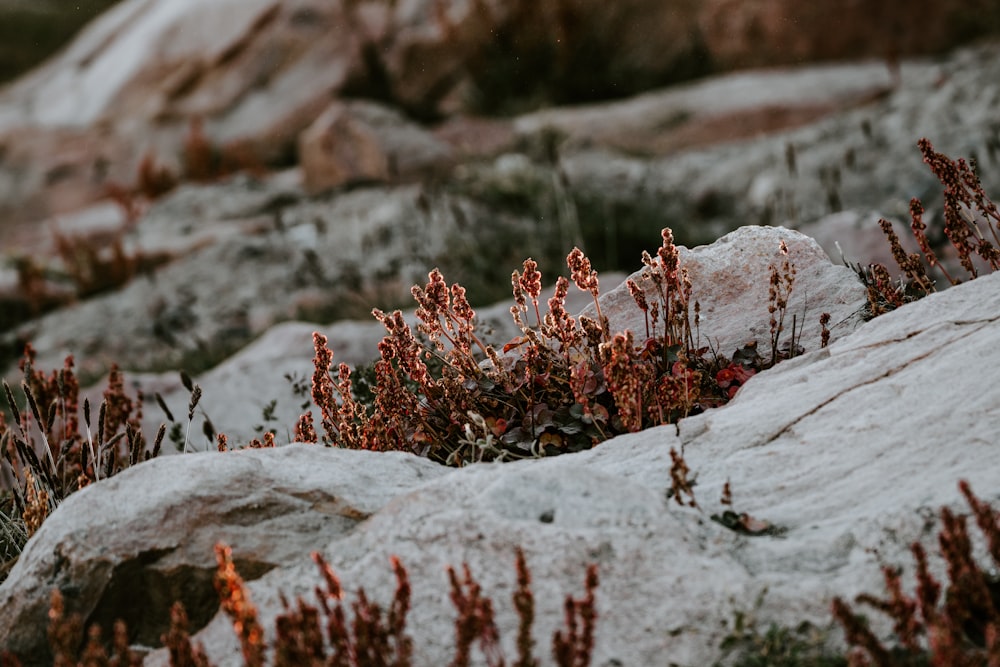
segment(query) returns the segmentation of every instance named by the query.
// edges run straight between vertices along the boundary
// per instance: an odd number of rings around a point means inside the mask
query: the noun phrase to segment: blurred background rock
[[[88,21],[120,0],[0,0],[0,84],[11,80],[35,66],[68,42]]]

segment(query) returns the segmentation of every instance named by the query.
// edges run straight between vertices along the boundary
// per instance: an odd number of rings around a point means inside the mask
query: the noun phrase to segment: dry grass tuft
[[[92,423],[89,399],[79,404],[79,384],[75,375],[73,357],[68,355],[62,369],[46,374],[34,368],[35,352],[29,344],[19,365],[23,377],[20,402],[7,381],[3,382],[4,395],[12,417],[12,424],[0,412],[0,552],[4,573],[13,564],[27,540],[64,499],[77,490],[157,455],[163,435],[162,429],[150,449],[141,431],[142,397],[132,398],[125,391],[123,377],[116,365],[112,367],[96,424]]]

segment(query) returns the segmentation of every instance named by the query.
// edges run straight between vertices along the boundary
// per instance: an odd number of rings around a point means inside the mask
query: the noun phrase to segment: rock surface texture
[[[212,541],[230,542],[268,629],[281,607],[279,594],[308,596],[319,579],[307,551],[320,549],[351,593],[360,586],[384,605],[393,593],[389,556],[397,555],[409,571],[414,597],[408,628],[416,639],[416,665],[445,665],[451,658],[454,613],[447,600],[446,566],[467,563],[494,603],[505,650],[512,656],[516,618],[508,599],[514,587],[514,547],[522,546],[533,574],[539,653],[561,620],[561,601],[567,593],[579,594],[586,564],[599,565],[598,620],[593,664],[712,664],[734,613],[750,610],[766,588],[757,618],[793,627],[805,619],[826,628],[831,596],[881,591],[880,561],[909,566],[908,544],[922,539],[931,550],[937,507],[958,504],[957,480],[966,479],[988,502],[999,502],[994,483],[1000,473],[995,440],[1000,418],[992,376],[982,371],[1000,339],[1000,276],[994,274],[939,293],[868,322],[849,335],[754,377],[728,406],[667,426],[617,438],[586,452],[548,459],[447,470],[409,455],[333,450],[300,444],[269,450],[187,455],[148,462],[71,496],[34,536],[0,591],[0,645],[19,651],[29,665],[45,661],[45,606],[52,587],[61,588],[71,609],[102,622],[123,615],[141,632],[136,641],[150,646],[165,628],[167,602],[181,596],[197,610],[195,628],[213,660],[222,666],[242,664],[229,620],[211,610]],[[734,509],[779,527],[781,536],[741,536],[711,520],[726,481],[732,488]],[[696,477],[697,508],[680,506],[668,497],[671,447],[682,451]],[[145,664],[166,665],[166,653],[153,650]],[[133,590],[144,590],[142,605],[132,601]]]
[[[781,338],[787,341],[792,331],[792,317],[797,320],[795,338],[810,348],[818,347],[820,338],[819,316],[828,312],[835,331],[830,333],[832,341],[851,331],[861,322],[866,302],[865,290],[852,270],[844,266],[833,265],[821,247],[812,239],[792,230],[768,227],[744,227],[728,234],[711,245],[679,249],[679,265],[687,270],[692,286],[692,297],[700,306],[699,342],[727,356],[746,343],[755,342],[762,352],[770,353],[771,330],[769,306],[769,288],[772,269],[780,274],[786,257],[796,273]],[[602,296],[602,309],[614,331],[630,330],[641,336],[646,331],[646,317],[636,306],[625,282]],[[656,298],[648,281],[642,281],[640,270],[630,277],[646,290],[650,302]],[[595,307],[588,306],[584,314],[595,317]],[[786,243],[787,256],[781,254],[780,245]]]
[[[631,267],[666,225],[684,245],[707,244],[739,226],[758,224],[807,229],[838,262],[838,241],[850,262],[871,262],[885,246],[874,222],[881,215],[906,224],[910,197],[922,197],[930,226],[940,228],[941,188],[913,145],[923,135],[949,156],[976,157],[987,193],[1000,192],[1000,142],[992,93],[1000,74],[1000,46],[984,42],[935,60],[903,60],[897,88],[881,61],[733,73],[620,100],[486,119],[457,115],[430,129],[397,107],[320,96],[285,130],[239,130],[241,122],[278,123],[298,97],[282,93],[285,85],[320,90],[336,64],[307,77],[312,30],[336,25],[337,2],[311,12],[308,0],[277,4],[253,1],[238,7],[272,21],[244,41],[232,36],[237,22],[205,37],[191,26],[213,27],[215,3],[187,3],[190,15],[151,3],[124,2],[92,26],[59,58],[0,94],[0,192],[0,301],[0,362],[10,380],[24,342],[34,342],[41,366],[56,367],[71,352],[88,379],[103,376],[112,360],[139,373],[182,367],[197,375],[285,320],[304,319],[324,324],[410,303],[407,289],[438,265],[450,281],[466,285],[477,306],[503,297],[509,273],[532,255],[551,276],[573,245],[581,245],[599,267]],[[216,146],[288,146],[299,165],[274,173],[246,173],[213,182],[184,184],[153,202],[138,198],[128,212],[107,199],[109,183],[135,184],[136,165],[147,152],[178,169],[190,121],[202,118],[206,136]],[[134,276],[98,293],[82,294],[73,280],[95,268],[72,263],[95,248],[107,259],[120,240]],[[391,34],[389,25],[434,22],[416,1],[390,22],[381,3],[357,3],[356,17],[371,35]],[[166,57],[197,61],[198,76],[165,103],[150,87],[165,85]],[[137,60],[150,59],[149,71],[103,78],[88,69]],[[42,298],[25,297],[24,266],[42,276]],[[243,81],[255,64],[274,68],[273,76]],[[41,106],[56,116],[50,125],[28,112]],[[70,240],[68,253],[57,252],[56,234]],[[336,43],[363,61],[350,40]],[[104,200],[80,212],[81,201]]]

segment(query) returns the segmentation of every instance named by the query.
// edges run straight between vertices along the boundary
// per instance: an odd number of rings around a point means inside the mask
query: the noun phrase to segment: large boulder
[[[581,590],[584,566],[596,562],[601,577],[593,664],[711,664],[719,658],[734,615],[752,611],[760,624],[794,627],[805,621],[829,630],[831,597],[882,591],[881,562],[909,566],[909,543],[923,539],[930,548],[936,507],[960,503],[956,480],[965,478],[986,501],[1000,502],[994,487],[1000,468],[992,443],[1000,425],[993,377],[982,368],[1000,340],[1000,277],[993,274],[939,293],[877,318],[836,342],[753,377],[728,406],[663,427],[610,440],[589,451],[548,459],[447,470],[408,455],[331,450],[305,445],[249,452],[187,455],[146,463],[69,497],[34,536],[0,591],[0,644],[21,654],[27,665],[46,664],[45,610],[50,590],[60,587],[71,610],[102,623],[123,615],[134,625],[137,644],[155,647],[171,597],[183,597],[198,610],[193,628],[219,666],[243,664],[231,624],[221,611],[211,618],[211,541],[230,541],[269,633],[284,596],[309,595],[319,576],[306,551],[319,548],[343,581],[349,598],[360,585],[383,606],[394,588],[388,558],[395,554],[409,570],[413,607],[407,627],[416,641],[415,665],[447,664],[452,654],[455,613],[448,602],[444,566],[468,563],[487,595],[492,595],[505,651],[512,656],[516,617],[508,599],[514,585],[514,546],[523,546],[533,575],[539,648],[561,622],[563,595]],[[696,507],[680,507],[669,496],[672,448],[682,452],[696,477]],[[735,509],[772,526],[768,536],[738,534],[709,518],[726,510],[720,494],[728,481]],[[147,655],[146,665],[166,665],[162,649]],[[139,607],[132,600],[135,589],[149,592]]]
[[[128,0],[118,4],[85,28],[63,52],[0,92],[1,215],[25,221],[71,210],[103,196],[109,183],[131,183],[144,156],[151,153],[176,170],[185,166],[180,153],[191,124],[203,123],[204,135],[232,165],[286,165],[295,162],[297,139],[334,98],[361,97],[386,101],[421,119],[438,119],[458,113],[510,114],[540,106],[618,98],[709,73],[756,65],[800,63],[820,59],[882,56],[888,42],[901,56],[963,44],[969,35],[988,31],[996,10],[990,7],[984,21],[956,2],[926,3],[919,13],[890,2],[872,19],[866,7],[826,1],[803,8],[788,2],[753,3],[745,6],[719,0],[511,2],[413,0],[391,4],[374,0],[211,0]],[[754,117],[742,136],[819,114],[807,104]],[[727,137],[739,124],[727,118],[699,128],[707,136]]]
[[[68,48],[44,66],[4,90],[0,98],[0,142],[7,154],[0,186],[9,188],[6,215],[23,219],[69,210],[103,195],[108,182],[131,183],[140,160],[149,152],[177,168],[184,138],[192,121],[204,121],[204,133],[217,147],[237,146],[247,163],[290,162],[299,133],[313,121],[359,66],[360,39],[341,2],[254,0],[215,0],[211,2],[130,0],[116,6],[86,28]],[[79,157],[58,152],[31,150],[40,140],[28,141],[22,137],[26,130],[46,136],[68,135],[87,150]],[[62,201],[49,202],[45,193],[57,167]]]
[[[66,593],[68,607],[107,626],[117,618],[128,618],[135,643],[156,646],[169,621],[164,603],[182,599],[196,626],[209,622],[217,606],[211,583],[215,571],[214,544],[220,540],[239,546],[238,564],[249,581],[326,544],[336,534],[346,535],[399,494],[447,471],[425,459],[395,453],[387,455],[376,468],[367,465],[365,453],[301,447],[284,447],[261,456],[262,450],[240,452],[222,463],[243,482],[220,485],[214,465],[191,470],[188,457],[166,457],[134,469],[146,490],[124,501],[132,492],[119,486],[129,478],[117,476],[73,496],[80,509],[90,505],[90,521],[70,512],[49,518],[34,544],[23,552],[24,564],[34,561],[33,551],[49,566],[45,577],[13,575],[4,582],[11,594],[24,602],[15,608],[5,604],[0,646],[19,654],[26,665],[52,662],[45,647],[37,643],[37,622],[47,614],[47,597],[54,584]],[[56,539],[47,545],[46,530]]]
[[[739,141],[808,124],[829,115],[868,104],[887,93],[891,82],[883,64],[854,62],[798,69],[780,68],[734,72],[649,92],[626,99],[575,107],[554,107],[520,115],[512,123],[521,135],[531,135],[545,129],[554,130],[562,136],[569,147],[596,146],[638,156],[663,156],[711,145]]]
[[[876,88],[890,83],[886,70],[870,63],[828,65],[781,71],[736,73],[606,107],[607,112],[623,121],[606,125],[626,129],[631,121],[653,129],[656,117],[663,120],[659,130],[644,134],[645,144],[626,130],[601,129],[596,113],[576,109],[563,115],[548,111],[521,119],[535,123],[547,114],[580,142],[560,154],[560,165],[577,200],[583,227],[607,225],[616,230],[618,250],[630,249],[630,239],[649,238],[650,230],[669,225],[685,244],[706,243],[744,224],[779,225],[795,228],[845,210],[870,211],[908,225],[910,197],[922,198],[930,225],[941,230],[942,186],[922,160],[915,144],[920,137],[929,137],[936,149],[952,157],[976,157],[986,193],[1000,193],[1000,172],[997,168],[1000,142],[990,101],[977,92],[1000,76],[1000,45],[987,42],[975,48],[961,49],[940,60],[912,60],[903,62],[900,86],[880,96]],[[804,123],[794,122],[796,115],[819,111],[821,106],[840,109]],[[651,102],[659,96],[665,108],[678,109],[675,124]],[[845,247],[850,244],[848,227],[840,227]],[[857,256],[849,259],[866,263],[877,257]],[[826,93],[813,88],[814,83],[828,87]],[[587,143],[588,131],[600,139]],[[781,101],[769,107],[768,97]]]

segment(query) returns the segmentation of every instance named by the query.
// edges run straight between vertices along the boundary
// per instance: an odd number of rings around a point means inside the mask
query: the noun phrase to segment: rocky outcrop
[[[781,225],[795,228],[844,210],[871,212],[908,224],[910,197],[920,197],[940,229],[941,185],[922,161],[915,142],[922,136],[932,140],[936,149],[954,157],[977,157],[982,181],[987,193],[1000,192],[1000,134],[987,101],[977,92],[1000,74],[999,46],[989,43],[977,48],[958,51],[941,61],[906,61],[902,67],[902,85],[886,96],[784,131],[720,144],[697,144],[699,148],[652,157],[592,145],[564,153],[560,163],[580,206],[582,224],[593,224],[600,210],[616,213],[600,220],[617,228],[621,246],[640,220],[658,219],[689,243],[710,241],[743,224]],[[773,88],[768,80],[775,73],[747,72],[689,86],[692,96],[718,84],[718,96],[702,105],[708,109],[736,106],[727,102],[758,86]],[[649,146],[654,147],[661,136],[665,146],[696,139],[700,122],[712,114],[688,117],[671,132],[650,135]],[[721,124],[723,136],[729,136],[743,119],[766,116],[745,108]],[[888,76],[864,64],[841,82]],[[837,67],[808,70],[817,73],[816,81],[837,81]],[[847,259],[865,262],[870,258],[860,256]],[[802,100],[814,95],[802,92]]]
[[[195,609],[197,637],[220,666],[242,664],[236,639],[225,615],[213,612],[209,576],[213,539],[229,541],[269,632],[283,594],[310,596],[318,576],[305,551],[319,548],[343,581],[349,597],[359,585],[383,605],[392,594],[389,555],[398,556],[410,573],[413,606],[406,628],[416,640],[415,665],[447,664],[452,654],[454,613],[447,600],[444,566],[467,563],[493,601],[505,648],[512,655],[516,618],[508,599],[514,585],[514,546],[523,546],[533,575],[539,650],[561,621],[563,595],[581,590],[584,565],[596,562],[600,575],[594,664],[713,664],[734,614],[751,611],[759,623],[793,627],[804,621],[828,629],[831,596],[882,591],[881,563],[910,565],[909,543],[923,539],[930,550],[937,506],[958,504],[957,479],[966,479],[986,501],[999,502],[994,485],[1000,470],[993,443],[1000,426],[993,377],[982,369],[1000,339],[1000,277],[994,274],[939,293],[868,322],[840,340],[753,377],[728,406],[667,426],[617,438],[585,452],[548,459],[447,470],[408,455],[332,450],[304,444],[258,451],[186,455],[145,463],[69,497],[35,535],[0,591],[0,644],[21,654],[28,666],[45,661],[45,607],[52,587],[61,588],[70,608],[101,622],[124,615],[137,630],[135,642],[154,647],[172,597],[183,596]],[[735,510],[769,523],[781,536],[746,536],[711,520],[728,481]],[[682,452],[698,480],[694,492],[699,507],[681,507],[668,497],[672,448]],[[148,654],[146,665],[166,665],[164,650]]]
[[[166,252],[175,260],[140,275],[120,288],[24,323],[15,332],[36,346],[42,366],[58,367],[67,351],[75,352],[81,372],[103,376],[110,359],[135,370],[186,369],[202,371],[216,364],[279,322],[298,319],[324,323],[369,317],[372,306],[387,308],[411,306],[410,286],[426,282],[427,272],[438,265],[450,281],[463,283],[476,303],[489,303],[509,292],[509,273],[521,263],[538,246],[533,237],[553,233],[557,221],[539,223],[526,215],[498,212],[472,198],[418,184],[360,188],[328,198],[306,199],[299,186],[279,177],[259,181],[241,178],[219,186],[185,186],[156,204],[124,239],[131,254]],[[555,256],[564,258],[571,241],[567,240]],[[115,322],[116,336],[106,336],[108,322]]]
[[[852,270],[833,264],[814,241],[796,232],[780,228],[743,228],[707,246],[679,249],[682,265],[688,270],[694,287],[693,296],[700,304],[699,345],[708,346],[726,356],[754,341],[763,354],[771,354],[768,293],[771,266],[781,270],[780,242],[784,240],[797,273],[779,345],[790,342],[793,316],[796,323],[796,341],[808,351],[820,346],[819,316],[825,311],[831,315],[831,340],[847,335],[860,324],[866,301],[865,290]],[[294,378],[305,381],[312,376],[312,332],[318,329],[328,337],[337,362],[356,366],[378,358],[377,346],[386,329],[372,318],[319,325],[292,321],[271,327],[254,342],[196,378],[205,391],[193,431],[200,434],[203,415],[207,415],[216,432],[225,432],[233,442],[247,442],[265,428],[285,430],[299,418],[303,397],[294,394]],[[602,309],[615,331],[630,329],[638,335],[644,334],[646,323],[619,274],[601,275]],[[132,375],[132,380],[147,397],[159,392],[174,414],[182,414],[190,396],[175,373]],[[499,347],[520,334],[509,315],[509,301],[477,310],[478,324],[486,340]],[[567,309],[593,314],[592,297],[572,286]],[[154,433],[165,416],[152,405],[145,416],[144,432]],[[42,335],[35,341],[41,359],[56,361],[49,336]],[[221,323],[200,317],[194,331],[207,339]],[[198,439],[198,449],[213,447],[213,443]],[[82,326],[68,329],[79,340]],[[546,275],[545,283],[550,290],[555,278]],[[138,345],[131,354],[151,351]],[[42,331],[58,331],[62,328],[47,325]],[[207,304],[194,303],[192,309],[207,308]],[[262,413],[273,400],[266,421]],[[135,333],[138,342],[144,339],[140,331]],[[406,317],[416,323],[411,309]]]
[[[312,193],[322,192],[342,185],[372,182],[408,181],[442,172],[452,163],[450,148],[432,134],[393,110],[373,103],[355,102],[348,103],[334,102],[299,136],[298,151],[305,189]]]
[[[109,183],[130,184],[147,153],[179,171],[185,134],[193,123],[203,123],[208,140],[238,163],[288,166],[296,161],[299,134],[317,119],[333,98],[362,97],[385,102],[420,120],[438,120],[459,114],[512,114],[543,105],[564,105],[624,97],[694,77],[739,68],[837,59],[882,58],[889,48],[890,80],[899,83],[896,55],[904,56],[949,48],[987,29],[993,9],[972,14],[962,2],[922,3],[920,9],[884,2],[873,17],[869,7],[827,0],[803,6],[775,0],[746,6],[722,0],[660,2],[653,0],[530,2],[431,2],[384,3],[378,0],[239,0],[129,0],[113,6],[54,59],[0,92],[0,216],[26,221],[68,211],[105,196]],[[773,102],[742,126],[733,118],[715,118],[699,126],[705,141],[747,136],[815,118],[830,110],[821,103],[791,105]],[[643,147],[642,138],[632,133],[630,145]]]
[[[929,136],[938,149],[955,156],[977,156],[987,193],[1000,192],[1000,172],[995,167],[998,141],[990,99],[976,92],[1000,74],[995,44],[958,52],[937,63],[906,63],[901,87],[882,99],[860,105],[858,97],[886,85],[881,65],[838,66],[798,71],[737,74],[600,107],[529,114],[508,123],[441,127],[435,134],[462,161],[479,135],[503,154],[497,159],[465,161],[439,184],[389,184],[307,197],[299,169],[259,178],[244,176],[213,185],[187,185],[157,202],[129,227],[112,207],[100,207],[102,237],[118,225],[125,250],[173,260],[166,264],[151,263],[133,282],[42,318],[28,320],[29,310],[4,309],[15,329],[1,341],[10,361],[24,340],[36,342],[42,367],[56,368],[70,351],[88,377],[100,377],[113,359],[136,371],[186,366],[192,373],[214,365],[280,320],[305,319],[320,323],[365,316],[372,306],[409,306],[408,289],[436,265],[488,304],[503,296],[510,271],[529,255],[558,271],[568,250],[580,242],[598,266],[633,266],[640,252],[655,243],[659,229],[669,225],[682,245],[709,243],[744,223],[805,225],[839,264],[838,241],[852,263],[884,259],[882,238],[873,225],[879,214],[905,224],[909,197],[922,197],[933,225],[939,214],[941,188],[912,145],[916,137]],[[697,123],[721,108],[720,119],[758,113],[739,99],[766,101],[763,89],[792,105],[797,94],[858,105],[792,131],[678,152],[676,147],[698,139]],[[4,233],[4,250],[14,256],[53,257],[52,229],[81,238],[91,214],[80,214]],[[18,276],[12,265],[0,275],[1,291],[18,290]],[[839,211],[863,211],[866,217],[848,225],[826,216]],[[77,154],[71,141],[60,150],[42,143],[50,161]],[[682,114],[675,129],[656,129],[668,109]],[[635,154],[644,131],[630,137],[629,127],[647,127],[647,154]],[[45,273],[51,280],[66,275],[68,268],[57,263]],[[106,336],[109,321],[120,335]]]
[[[58,537],[59,546],[42,555],[60,588],[66,587],[68,604],[105,626],[119,616],[129,618],[134,642],[155,646],[164,629],[161,600],[181,599],[198,626],[209,622],[217,605],[211,583],[215,568],[213,546],[219,539],[240,547],[239,566],[251,580],[324,545],[339,534],[346,535],[386,505],[392,498],[447,471],[428,460],[400,454],[387,454],[384,463],[393,467],[361,473],[359,467],[367,466],[363,452],[341,452],[318,448],[290,447],[272,451],[263,459],[247,450],[225,463],[247,485],[219,485],[211,468],[188,472],[186,457],[168,457],[144,467],[147,489],[140,494],[120,487],[120,478],[111,478],[106,485],[129,499],[129,516],[118,513],[111,497],[92,498],[93,522],[85,525],[67,514],[65,526],[55,516],[49,525],[54,533],[73,532],[72,544]],[[28,665],[37,662],[45,652],[36,646],[30,619],[45,616],[52,581],[16,576],[6,582],[26,604],[4,620],[0,646],[21,654]],[[326,463],[341,471],[333,476]],[[112,549],[107,538],[117,535]],[[86,503],[89,492],[78,496]]]

